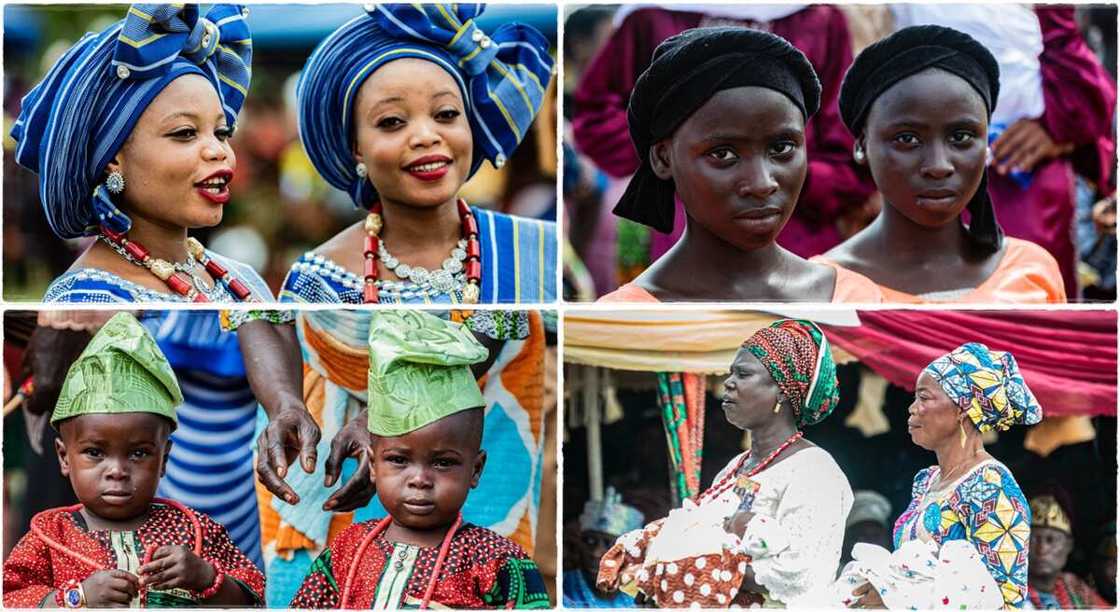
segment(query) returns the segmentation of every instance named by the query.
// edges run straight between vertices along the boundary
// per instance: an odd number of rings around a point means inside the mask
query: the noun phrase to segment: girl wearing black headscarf
[[[928,25],[905,28],[861,51],[844,79],[839,102],[843,121],[856,138],[853,154],[858,164],[867,164],[884,200],[883,211],[872,224],[816,261],[862,273],[880,285],[885,302],[994,302],[1027,303],[1066,302],[1062,278],[1054,257],[1033,243],[1005,237],[997,221],[987,189],[988,123],[999,94],[999,68],[991,52],[965,33],[945,27]]]
[[[768,33],[736,27],[694,28],[665,40],[655,51],[650,67],[640,76],[631,95],[628,118],[631,137],[643,161],[613,212],[666,233],[673,229],[674,193],[680,196],[687,214],[687,229],[678,243],[632,282],[600,300],[614,302],[704,301],[709,300],[879,302],[879,292],[871,281],[855,273],[809,262],[775,244],[775,239],[792,214],[806,176],[805,122],[820,106],[820,83],[807,58],[785,40]]]

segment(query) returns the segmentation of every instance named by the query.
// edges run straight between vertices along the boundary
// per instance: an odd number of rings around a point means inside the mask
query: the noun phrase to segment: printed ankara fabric
[[[1010,352],[994,351],[982,344],[970,342],[936,359],[925,369],[939,384],[952,401],[968,416],[981,432],[990,430],[1005,431],[1013,425],[1038,423],[1042,417],[1042,409],[1023,379],[1015,359]]]
[[[129,567],[134,571],[148,548],[166,545],[194,546],[195,530],[190,520],[177,508],[153,503],[149,517],[137,530],[123,532],[89,531],[80,512],[73,507],[52,509],[36,515],[31,522],[55,542],[101,563],[99,568],[90,567],[70,556],[49,547],[33,531],[26,534],[12,551],[3,568],[3,603],[6,608],[38,608],[48,593],[58,589],[69,580],[84,580],[98,570]],[[223,568],[227,580],[232,579],[258,603],[264,602],[264,575],[233,543],[225,529],[206,515],[191,510],[202,527],[202,558]],[[182,588],[166,591],[152,591],[147,596],[149,607],[170,607],[197,606],[196,595]],[[53,602],[46,602],[48,607],[53,607]]]
[[[955,483],[939,483],[940,471],[937,465],[920,471],[914,479],[912,502],[895,523],[893,541],[896,549],[908,540],[919,539],[935,542],[939,547],[948,541],[966,540],[977,549],[987,569],[1001,590],[1005,606],[1021,607],[1027,594],[1027,567],[1030,538],[1030,510],[1027,500],[1009,470],[998,461],[992,460],[980,464]],[[952,484],[952,489],[939,491],[939,487]]]
[[[376,526],[376,520],[352,525],[337,536],[325,551],[312,563],[307,576],[289,605],[293,608],[327,609],[340,607],[343,589],[349,574],[355,576],[348,595],[348,602],[351,607],[378,609],[419,608],[432,577],[440,547],[425,548],[391,542],[381,534],[366,548],[361,558],[355,558],[361,542]],[[542,576],[534,563],[518,545],[494,532],[471,524],[464,524],[455,533],[431,599],[431,606],[461,609],[499,608],[538,609],[551,607]]]
[[[818,423],[829,415],[839,401],[838,381],[836,375],[836,366],[827,337],[817,325],[809,321],[785,319],[759,330],[744,342],[743,348],[756,357],[767,369],[782,393],[783,398],[793,407],[798,428]]]

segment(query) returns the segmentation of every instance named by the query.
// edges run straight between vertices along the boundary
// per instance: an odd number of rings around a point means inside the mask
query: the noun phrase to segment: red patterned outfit
[[[45,597],[71,580],[83,581],[96,572],[107,569],[120,569],[135,573],[147,552],[164,545],[194,546],[196,535],[194,523],[180,509],[153,502],[148,518],[135,531],[89,531],[81,512],[71,507],[50,509],[34,516],[30,525],[67,550],[98,562],[100,567],[92,567],[74,556],[52,548],[34,531],[25,535],[12,551],[3,568],[3,605],[9,608],[55,607],[54,600],[44,602]],[[202,559],[222,569],[227,580],[232,579],[260,605],[264,602],[264,577],[260,570],[236,547],[223,527],[208,516],[191,510],[202,530]],[[164,591],[149,591],[146,595],[147,607],[178,607],[198,605],[198,593],[177,588]]]
[[[307,576],[290,604],[291,608],[340,608],[346,577],[353,575],[347,605],[352,608],[418,608],[430,583],[440,547],[427,548],[392,542],[380,534],[371,542],[360,559],[354,559],[362,540],[376,527],[378,521],[367,521],[350,526],[336,537],[312,564]],[[535,564],[516,543],[488,529],[464,523],[452,537],[447,557],[437,579],[429,606],[465,609],[490,608],[549,608],[550,604],[543,580]],[[350,566],[356,562],[361,564],[353,573]]]
[[[1049,593],[1041,592],[1029,585],[1029,598],[1033,608],[1038,609],[1075,609],[1112,608],[1113,606],[1106,601],[1089,585],[1074,574],[1067,572],[1061,572],[1055,582],[1053,592]]]

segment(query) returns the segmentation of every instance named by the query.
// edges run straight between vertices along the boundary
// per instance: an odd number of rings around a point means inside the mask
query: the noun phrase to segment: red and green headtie
[[[831,413],[839,401],[838,382],[830,344],[824,333],[815,323],[804,320],[782,319],[758,331],[741,345],[758,359],[766,367],[785,398],[793,408],[798,428],[819,423]]]

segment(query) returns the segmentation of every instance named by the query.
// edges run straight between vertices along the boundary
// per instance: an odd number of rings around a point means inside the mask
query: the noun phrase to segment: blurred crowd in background
[[[231,144],[238,159],[230,200],[221,225],[192,232],[210,249],[253,266],[276,292],[292,262],[362,216],[345,193],[332,188],[317,175],[300,143],[296,114],[296,84],[305,60],[323,37],[362,10],[359,5],[251,5],[248,20],[254,40],[251,88]],[[14,164],[14,142],[8,135],[23,97],[67,48],[87,31],[97,31],[123,16],[124,5],[76,6],[68,5],[8,6],[4,8],[3,248],[4,298],[16,301],[40,301],[49,282],[66,270],[91,239],[62,241],[51,232],[39,205],[37,177]],[[533,218],[556,220],[556,96],[550,96],[523,144],[500,172],[487,164],[464,188],[463,196],[472,204]],[[518,20],[534,26],[556,44],[556,6],[542,5],[492,6],[479,21],[485,27]]]
[[[821,254],[866,226],[883,206],[866,169],[851,162],[851,139],[840,122],[836,101],[843,74],[859,51],[903,26],[941,15],[949,27],[962,27],[985,42],[1001,62],[1017,62],[1035,74],[1004,75],[1000,99],[1015,103],[1033,97],[1046,104],[1043,116],[1032,119],[1044,127],[1058,125],[1089,132],[1060,143],[1062,135],[1050,134],[1050,145],[1030,173],[993,177],[991,190],[999,211],[1000,200],[1025,214],[999,216],[1007,234],[1043,245],[1060,262],[1069,301],[1113,301],[1116,294],[1115,118],[1106,108],[1113,92],[1102,92],[1093,81],[1101,66],[1076,65],[1094,54],[1116,90],[1116,6],[1079,5],[1073,10],[1053,6],[1033,25],[1036,41],[1022,35],[1024,22],[1031,20],[1031,6],[970,5],[966,7],[906,5],[813,5],[800,8],[763,5],[686,5],[668,8],[651,5],[568,5],[564,21],[564,181],[565,223],[569,241],[565,266],[565,299],[591,301],[632,280],[673,245],[683,224],[677,222],[675,235],[665,235],[610,213],[638,163],[626,131],[625,107],[633,81],[648,66],[650,53],[665,36],[687,27],[738,25],[766,30],[788,37],[813,63],[825,90],[815,132],[829,137],[809,150],[810,172],[797,209],[777,242],[804,257]],[[822,164],[823,179],[813,186],[814,164]],[[1032,81],[1043,91],[1032,94],[1019,84]],[[1031,58],[1021,53],[1039,48]],[[1082,54],[1083,44],[1093,51]]]

